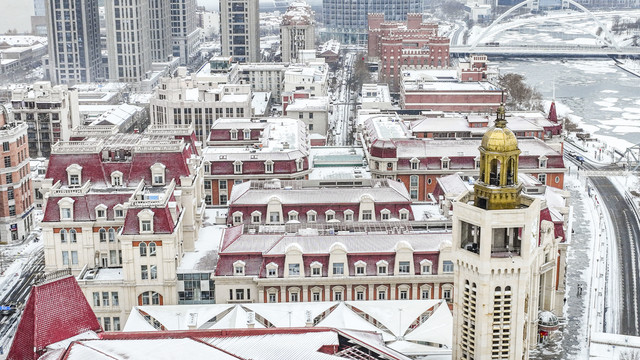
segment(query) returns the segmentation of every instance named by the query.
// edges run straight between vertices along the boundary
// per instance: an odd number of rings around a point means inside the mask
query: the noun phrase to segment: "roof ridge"
[[[282,234],[277,241],[273,242],[272,244],[269,248],[262,252],[262,254],[267,254],[278,244],[283,240],[285,236],[287,236],[286,234]]]

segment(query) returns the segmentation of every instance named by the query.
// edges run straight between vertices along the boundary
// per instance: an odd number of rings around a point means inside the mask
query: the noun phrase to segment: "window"
[[[335,219],[335,211],[331,210],[329,210],[325,212],[325,217],[327,222],[334,221]]]
[[[312,294],[312,301],[316,302],[321,301],[321,293],[317,291],[314,291]]]
[[[344,212],[344,221],[347,222],[352,222],[353,220],[353,216],[354,212],[351,210],[347,210],[345,211]]]
[[[63,251],[62,254],[62,259],[63,265],[69,265],[69,253],[67,251]]]
[[[443,298],[448,301],[451,301],[451,298],[452,290],[448,288],[444,289],[443,290]]]
[[[238,138],[238,131],[236,129],[232,129],[231,131],[230,129],[230,139],[233,140],[237,140]]]
[[[267,271],[267,277],[277,277],[277,268],[268,268]]]
[[[265,173],[273,173],[274,169],[274,162],[270,160],[268,160],[264,163],[265,169]]]
[[[244,289],[235,289],[235,299],[238,300],[244,300]]]
[[[75,229],[71,229],[69,232],[70,238],[70,242],[72,243],[76,243],[77,241],[77,231]]]
[[[321,276],[322,263],[318,262],[319,261],[315,261],[310,264],[311,270],[311,275],[314,276]]]
[[[152,231],[151,222],[150,220],[143,220],[141,223],[141,231],[144,232],[150,232]]]
[[[113,243],[114,241],[115,243],[116,235],[116,230],[112,228],[110,228],[108,232],[109,236],[109,242]]]
[[[279,212],[270,212],[269,215],[270,223],[280,223],[280,217]]]
[[[151,242],[149,245],[149,256],[156,256],[156,251],[157,247],[155,242]]]
[[[152,221],[154,214],[150,209],[145,209],[141,211],[137,215],[140,222],[139,224],[141,233],[149,233],[153,232],[153,223]]]
[[[73,218],[72,217],[72,215],[71,208],[64,207],[66,208],[61,208],[61,218],[65,220]]]
[[[443,270],[442,268],[443,273],[452,273],[454,270],[454,265],[452,261],[443,261]]]
[[[411,170],[418,170],[419,168],[419,159],[416,158],[412,158],[410,161],[411,166]]]
[[[104,320],[104,325],[103,330],[106,331],[111,331],[111,322],[109,317],[105,317]]]
[[[102,292],[102,305],[105,306],[109,306],[109,292]]]
[[[116,250],[110,250],[109,252],[109,256],[110,260],[109,260],[111,265],[118,265],[118,261],[117,252]]]
[[[277,302],[276,293],[269,293],[268,296],[268,301],[269,303],[273,303]]]
[[[254,211],[251,215],[251,219],[252,224],[257,224],[261,223],[261,213],[257,211]]]
[[[226,190],[228,189],[228,185],[226,180],[219,180],[218,182],[219,190]]]
[[[3,151],[9,151],[10,147],[10,146],[9,142],[3,142]]]
[[[538,177],[538,181],[543,184],[546,184],[546,176],[548,175],[544,174],[539,174]]]
[[[431,298],[430,293],[430,289],[428,288],[422,288],[421,291],[421,299],[429,299]]]
[[[166,167],[164,164],[160,163],[155,163],[155,164],[151,166],[152,181],[152,185],[156,186],[161,185],[165,185],[165,171]]]
[[[244,129],[243,134],[243,139],[246,140],[251,139],[251,130],[249,129]]]
[[[539,167],[542,168],[546,168],[547,166],[547,158],[544,156],[543,156],[539,158]]]
[[[365,221],[371,221],[373,219],[372,214],[372,210],[363,210],[362,213],[362,220]]]
[[[112,186],[122,186],[122,174],[120,171],[116,171],[111,174],[111,182]]]
[[[420,262],[421,268],[421,274],[425,275],[427,274],[431,274],[431,270],[432,262],[426,259],[425,259]]]
[[[401,209],[400,211],[399,209],[400,220],[403,221],[408,221],[409,219],[409,211],[406,209]]]
[[[388,264],[386,261],[382,260],[383,261],[380,261],[376,264],[377,266],[378,275],[385,275],[387,274],[387,270]]]
[[[93,306],[98,307],[100,306],[100,293],[98,292],[93,292]]]
[[[234,174],[242,174],[243,168],[243,164],[241,161],[237,160],[233,163],[234,167]]]
[[[344,275],[344,263],[333,263],[333,275]]]
[[[80,183],[79,175],[75,174],[71,175],[69,175],[69,185],[74,186],[78,186]]]
[[[561,177],[557,176],[555,178],[555,182],[557,185],[560,181],[560,178]]]
[[[300,158],[296,160],[296,163],[297,171],[302,171],[304,166],[304,160],[301,158]],[[311,128],[310,130],[312,130]]]
[[[378,290],[378,300],[386,300],[386,290]]]
[[[141,279],[143,280],[147,280],[148,278],[148,266],[146,265],[141,265]]]
[[[291,221],[298,221],[298,212],[293,210],[288,213],[288,220]]]
[[[317,221],[317,213],[314,211],[312,210],[307,212],[307,222],[314,223]]]
[[[234,275],[238,276],[242,276],[245,275],[245,265],[246,265],[244,261],[239,260],[233,263],[234,270]]]
[[[139,250],[140,256],[147,256],[147,247],[146,243],[142,242],[139,245]]]
[[[354,264],[355,268],[356,275],[361,275],[359,276],[366,275],[366,263],[363,261],[359,260]]]
[[[11,187],[10,186],[7,190],[7,194],[8,200],[14,200],[14,189]]]
[[[384,222],[385,219],[386,221],[390,220],[390,210],[387,209],[383,209],[381,212],[381,218]]]
[[[290,293],[290,302],[298,302],[299,300],[299,292],[295,291]]]
[[[400,274],[410,274],[410,262],[408,261],[400,261],[399,263],[399,267],[398,269]]]
[[[450,161],[448,157],[445,157],[441,159],[441,168],[444,169],[449,169],[449,165]]]
[[[5,179],[6,179],[6,183],[9,184],[13,183],[12,176],[12,174],[10,173],[8,174],[6,174]]]
[[[300,264],[296,264],[298,263],[294,264],[289,264],[289,276],[299,276],[300,274]]]
[[[116,331],[120,331],[121,329],[120,318],[118,317],[113,317],[113,330]]]
[[[150,265],[150,279],[157,279],[157,265]]]
[[[408,291],[406,290],[400,290],[399,295],[399,299],[402,300],[407,300],[408,298]]]
[[[115,205],[117,206],[114,210],[114,217],[117,218],[123,218],[124,216],[124,209],[120,206],[122,205]]]
[[[119,306],[119,297],[118,292],[111,292],[111,301],[113,306]]]
[[[78,252],[76,251],[71,251],[71,264],[74,265],[78,265],[79,262],[78,257]]]
[[[343,299],[343,291],[341,290],[334,290],[334,301],[342,301]]]
[[[68,240],[68,234],[66,230],[65,229],[61,229],[63,230],[60,230],[60,237],[61,243],[66,243]]]

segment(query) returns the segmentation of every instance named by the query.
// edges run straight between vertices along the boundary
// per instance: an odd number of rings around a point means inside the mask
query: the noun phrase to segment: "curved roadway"
[[[640,286],[638,268],[638,259],[640,259],[640,226],[638,222],[638,216],[633,207],[625,198],[603,171],[603,176],[590,176],[591,183],[602,197],[598,200],[603,202],[612,221],[619,262],[618,267],[620,271],[619,282],[621,297],[618,311],[619,317],[619,326],[618,333],[626,335],[639,336],[640,320],[638,314],[638,306]],[[586,161],[581,165],[584,170],[601,170],[600,168]],[[576,162],[575,158],[564,155],[572,161]]]

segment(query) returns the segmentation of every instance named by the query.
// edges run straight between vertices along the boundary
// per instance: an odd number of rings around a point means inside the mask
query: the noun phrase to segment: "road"
[[[44,271],[44,252],[42,247],[36,252],[29,255],[30,259],[25,265],[19,278],[10,291],[6,292],[0,303],[4,305],[12,303],[18,304],[19,310],[12,314],[0,318],[0,341],[4,341],[6,337],[14,332],[20,317],[22,308],[26,301],[32,286]],[[8,343],[0,343],[6,350],[9,345]]]
[[[638,301],[639,303],[640,278],[638,262],[640,258],[640,227],[637,216],[632,205],[630,204],[606,175],[606,171],[600,176],[590,176],[591,183],[601,196],[600,200],[605,205],[613,225],[618,256],[618,264],[620,271],[619,278],[620,282],[619,286],[621,295],[618,313],[620,316],[618,333],[626,335],[640,336],[640,323]],[[592,171],[602,169],[586,161],[580,165],[585,171]],[[573,157],[565,156],[570,160],[579,164]]]
[[[355,54],[351,53],[347,53],[344,58],[344,65],[342,71],[343,75],[339,85],[337,95],[333,105],[335,110],[330,121],[330,128],[333,128],[333,135],[331,145],[338,146],[342,146],[351,145],[353,138],[353,124],[350,125],[349,121],[352,116],[353,108],[353,101],[349,87],[351,77],[355,58]]]

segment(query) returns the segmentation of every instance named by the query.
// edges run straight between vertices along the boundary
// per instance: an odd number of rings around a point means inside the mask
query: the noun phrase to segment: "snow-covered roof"
[[[287,112],[292,111],[292,112],[301,111],[328,111],[328,97],[312,97],[310,98],[299,98],[294,100],[294,102],[287,106]]]

